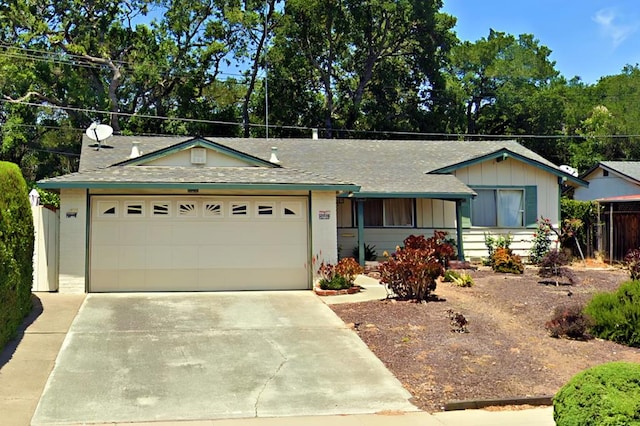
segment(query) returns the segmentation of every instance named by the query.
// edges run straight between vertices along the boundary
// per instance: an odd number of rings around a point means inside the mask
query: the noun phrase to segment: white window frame
[[[198,217],[198,203],[199,202],[190,200],[191,201],[177,201],[176,204],[176,217],[186,219]],[[184,215],[181,211],[181,206],[183,205],[193,205],[193,209],[189,211],[189,213]]]
[[[118,200],[101,200],[97,202],[97,209],[98,217],[103,218],[115,218],[119,217],[119,212],[120,208]],[[104,213],[105,210],[109,210],[113,208],[115,213],[109,214]]]
[[[287,219],[296,219],[301,217],[303,212],[302,203],[298,202],[286,201],[288,202],[282,202],[280,206],[280,217]],[[295,213],[293,214],[284,214],[287,209]]]

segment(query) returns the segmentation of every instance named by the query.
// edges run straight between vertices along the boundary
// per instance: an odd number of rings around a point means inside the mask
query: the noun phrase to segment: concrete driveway
[[[312,292],[172,293],[150,294],[94,294],[87,297],[68,333],[33,418],[32,424],[47,424],[195,420],[230,418],[373,413],[388,410],[414,411],[415,407],[408,402],[410,395],[351,329],[347,328]]]

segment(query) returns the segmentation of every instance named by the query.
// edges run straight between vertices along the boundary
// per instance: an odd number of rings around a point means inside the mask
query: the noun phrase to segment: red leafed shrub
[[[380,265],[381,283],[387,285],[391,291],[401,298],[406,299],[426,300],[436,288],[436,279],[444,273],[445,262],[455,253],[452,246],[444,241],[442,233],[435,232],[434,237],[427,239],[422,236],[409,236],[404,242],[404,247],[400,248],[385,262]]]
[[[348,282],[352,285],[357,275],[364,273],[364,269],[353,257],[348,257],[340,260],[335,267],[335,272],[339,275],[345,277]]]
[[[584,314],[584,306],[577,304],[576,305],[557,307],[552,318],[544,325],[552,337],[558,338],[563,337],[574,339],[586,339],[590,337],[587,332],[593,323],[590,317]]]

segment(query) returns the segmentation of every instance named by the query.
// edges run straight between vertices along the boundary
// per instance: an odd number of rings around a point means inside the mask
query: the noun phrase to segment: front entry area
[[[304,197],[190,196],[111,196],[93,195],[90,199],[90,261],[89,292],[265,290],[310,289],[307,266],[309,237],[308,199]]]

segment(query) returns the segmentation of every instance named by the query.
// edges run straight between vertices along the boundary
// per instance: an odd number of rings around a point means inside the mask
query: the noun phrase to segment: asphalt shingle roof
[[[278,148],[277,154],[281,168],[246,167],[228,168],[126,166],[112,166],[128,159],[131,152],[132,141],[137,141],[139,149],[143,155],[193,140],[195,138],[170,136],[154,137],[114,136],[103,143],[102,149],[96,150],[95,142],[84,137],[79,172],[46,181],[49,182],[132,182],[257,183],[353,183],[361,186],[360,192],[371,194],[403,193],[408,194],[440,194],[470,195],[475,193],[453,175],[437,173],[438,170],[501,151],[507,150],[548,167],[558,170],[557,166],[513,141],[415,141],[359,140],[266,139],[210,137],[203,139],[222,145],[250,156],[269,161],[273,146]]]
[[[640,162],[630,161],[604,161],[600,163],[600,164],[609,169],[615,171],[624,175],[632,179],[640,182]]]

